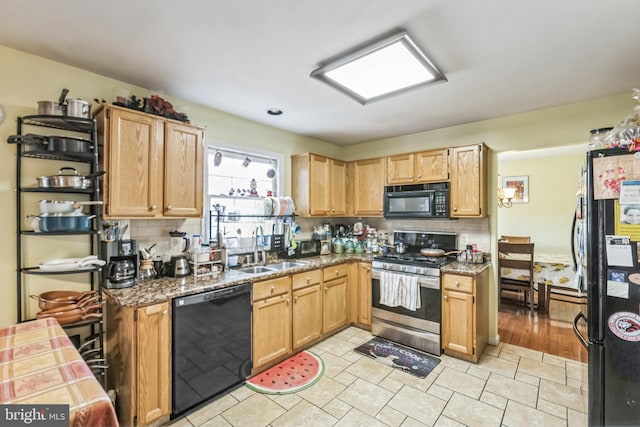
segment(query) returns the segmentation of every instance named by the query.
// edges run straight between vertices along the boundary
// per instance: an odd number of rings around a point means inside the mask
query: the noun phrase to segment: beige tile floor
[[[370,333],[354,327],[350,327],[309,349],[323,358],[326,368],[324,376],[313,386],[298,393],[283,395],[268,395],[257,393],[243,386],[179,420],[172,423],[170,427],[227,426],[247,427],[270,426],[276,427],[287,426],[479,426],[554,426],[581,427],[587,425],[586,408],[586,364],[507,344],[489,347],[477,365],[442,355],[440,364],[424,380],[383,365],[352,350],[373,337]]]

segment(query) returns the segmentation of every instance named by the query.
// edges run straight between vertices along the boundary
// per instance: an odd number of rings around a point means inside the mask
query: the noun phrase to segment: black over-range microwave
[[[410,185],[386,186],[384,194],[384,217],[389,218],[449,218],[449,206],[450,202],[449,187],[449,183],[443,183],[418,184]]]

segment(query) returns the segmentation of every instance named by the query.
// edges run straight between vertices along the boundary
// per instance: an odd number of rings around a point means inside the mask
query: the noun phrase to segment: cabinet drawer
[[[473,287],[474,277],[470,276],[453,275],[445,274],[443,277],[443,285],[444,289],[448,289],[471,293],[473,291]]]
[[[302,273],[299,273],[292,276],[292,284],[293,290],[300,289],[310,285],[317,284],[321,283],[322,279],[322,271],[319,269],[313,270]]]
[[[253,284],[253,301],[255,301],[273,296],[280,295],[291,291],[291,280],[290,276],[289,276],[279,278],[265,281],[257,282]]]
[[[325,281],[335,279],[341,277],[347,276],[349,269],[349,264],[340,264],[334,266],[323,268],[323,278]]]

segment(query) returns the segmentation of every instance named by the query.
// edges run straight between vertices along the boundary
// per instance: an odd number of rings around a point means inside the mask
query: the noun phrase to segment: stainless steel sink
[[[273,272],[278,271],[276,268],[273,268],[265,266],[253,266],[249,267],[246,267],[237,269],[236,271],[237,271],[250,274],[265,273]]]
[[[267,264],[266,267],[278,270],[282,270],[290,268],[300,267],[308,265],[309,264],[305,262],[283,261],[282,262],[271,264]]]

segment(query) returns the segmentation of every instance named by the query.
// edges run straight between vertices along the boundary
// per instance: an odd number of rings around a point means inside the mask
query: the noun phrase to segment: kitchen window
[[[205,226],[210,240],[216,240],[216,220],[217,212],[225,216],[225,220],[236,219],[240,216],[258,216],[264,214],[264,198],[268,196],[278,196],[282,181],[280,174],[282,159],[279,155],[266,153],[241,151],[213,146],[209,146],[207,153],[207,178],[205,199],[207,203],[207,212],[205,212]],[[246,227],[249,235],[261,218],[255,218],[255,220],[243,221],[238,223],[238,228]]]

